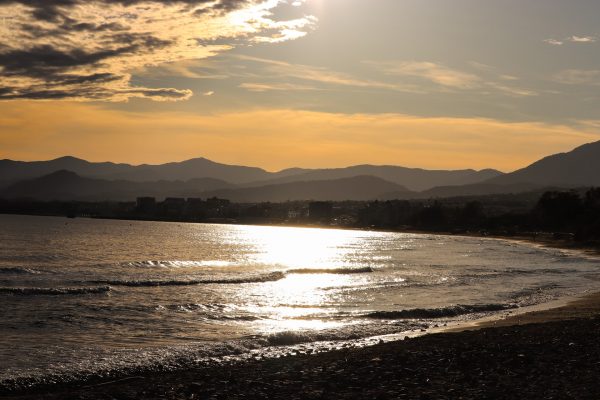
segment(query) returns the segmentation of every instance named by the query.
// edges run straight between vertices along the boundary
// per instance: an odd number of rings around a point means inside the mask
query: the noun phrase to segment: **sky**
[[[273,171],[290,167],[337,167],[370,163],[435,169],[488,168],[512,171],[545,156],[600,139],[600,1],[594,0],[99,0],[0,0],[0,159],[45,160],[71,154],[88,160],[154,164],[203,157],[224,163],[257,166]]]

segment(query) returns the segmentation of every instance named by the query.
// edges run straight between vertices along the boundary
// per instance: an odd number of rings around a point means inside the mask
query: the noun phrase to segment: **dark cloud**
[[[120,5],[129,6],[147,3],[152,3],[168,5],[205,6],[214,3],[214,0],[0,0],[0,6],[5,5],[9,5],[20,4],[31,8],[33,17],[37,20],[52,22],[56,21],[60,18],[66,16],[69,7],[88,3],[104,3],[108,5]],[[221,0],[208,9],[198,10],[194,12],[206,12],[212,9],[219,12],[230,11],[256,1],[254,0]]]
[[[158,100],[177,100],[189,98],[192,93],[188,90],[136,87],[131,85],[131,72],[162,64],[208,57],[228,47],[223,45],[228,39],[230,43],[248,36],[248,28],[242,24],[233,29],[224,18],[209,31],[201,28],[193,29],[194,24],[200,24],[207,18],[220,18],[224,14],[253,4],[264,3],[264,0],[12,0],[0,0],[0,9],[11,29],[4,29],[0,41],[0,99],[76,99],[121,101],[133,97],[143,97]],[[268,31],[268,19],[251,22],[256,24],[255,32]],[[265,9],[264,16],[268,18],[269,11]],[[23,6],[29,11],[23,13]]]
[[[3,68],[2,74],[6,76],[15,75],[40,78],[50,76],[67,71],[72,68],[87,65],[93,65],[107,58],[116,56],[136,50],[138,46],[134,45],[107,50],[88,52],[84,50],[76,49],[67,52],[56,49],[49,45],[43,45],[24,50],[13,50],[0,53],[0,64]]]

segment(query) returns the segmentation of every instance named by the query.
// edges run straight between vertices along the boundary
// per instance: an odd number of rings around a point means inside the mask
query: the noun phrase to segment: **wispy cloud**
[[[563,42],[565,41],[556,39],[550,38],[549,39],[545,39],[544,42],[550,45],[557,46],[561,46],[565,43]]]
[[[444,89],[455,90],[476,90],[487,91],[491,90],[498,91],[511,96],[533,96],[538,94],[535,91],[511,86],[497,82],[498,79],[504,81],[510,80],[514,81],[518,79],[512,76],[502,75],[496,76],[495,79],[487,79],[482,76],[448,67],[442,64],[428,61],[389,61],[381,62],[369,61],[368,64],[382,71],[388,75],[407,78],[415,78],[430,82]],[[468,64],[481,71],[485,71],[488,75],[494,68],[484,64],[473,62]]]
[[[386,74],[391,75],[421,78],[443,86],[454,88],[473,88],[479,86],[480,80],[479,76],[449,68],[437,63],[432,62],[414,61],[407,61],[395,62],[369,62],[369,64],[375,66],[385,72]]]
[[[239,87],[246,90],[254,92],[282,91],[304,91],[323,90],[313,86],[293,84],[287,83],[243,83],[239,85]]]
[[[343,166],[361,163],[396,164],[401,160],[404,165],[429,168],[496,168],[511,170],[528,164],[543,156],[561,151],[600,138],[600,125],[591,121],[585,126],[572,126],[534,122],[511,123],[492,119],[474,118],[423,117],[400,114],[342,114],[284,109],[257,109],[244,112],[213,113],[202,115],[196,112],[173,112],[163,111],[141,114],[121,111],[92,104],[72,104],[68,107],[50,102],[22,102],[18,104],[4,104],[5,112],[12,117],[8,124],[0,124],[0,148],[20,159],[45,159],[64,154],[64,143],[68,143],[70,149],[78,149],[78,155],[88,159],[123,161],[138,163],[163,162],[194,157],[201,155],[224,162],[260,166],[274,170],[293,166],[300,159],[304,166]],[[30,132],[45,132],[32,144]],[[252,151],[240,143],[251,143]],[[165,140],[165,132],[169,132],[169,140]],[[82,129],[89,133],[82,136]]]
[[[487,79],[472,73],[456,70],[434,62],[396,61],[366,61],[362,63],[370,66],[382,76],[368,79],[322,67],[291,63],[275,60],[246,56],[236,56],[239,61],[261,64],[260,74],[255,74],[245,71],[241,73],[228,72],[232,75],[250,81],[242,83],[239,87],[253,92],[323,90],[339,86],[373,90],[384,90],[418,94],[426,94],[442,91],[465,90],[478,90],[484,94],[488,94],[492,91],[502,93],[506,95],[520,97],[537,95],[536,91],[509,85],[506,81],[517,81],[517,77],[505,75],[498,75],[495,80]],[[494,68],[486,65],[486,70],[490,71]],[[418,80],[429,82],[428,86]],[[312,82],[312,85],[297,82]]]
[[[296,64],[280,61],[254,57],[244,56],[238,56],[237,58],[242,61],[259,63],[263,66],[262,70],[264,75],[271,79],[276,78],[280,80],[287,80],[291,79],[305,81],[309,81],[325,85],[347,86],[359,88],[382,89],[418,93],[423,92],[417,86],[409,84],[400,84],[390,83],[385,81],[359,78],[351,74],[331,70],[327,68],[300,64]],[[305,90],[304,85],[299,85],[300,90]],[[272,84],[264,84],[265,88]],[[247,85],[243,86],[248,89]]]
[[[561,46],[565,44],[565,43],[569,43],[588,44],[596,42],[599,39],[595,36],[581,36],[573,35],[562,39],[550,38],[544,40],[544,42],[550,45],[557,46]]]
[[[188,61],[210,57],[230,49],[236,40],[244,42],[279,42],[296,39],[306,34],[317,21],[310,16],[284,21],[274,20],[273,10],[288,1],[284,0],[0,0],[0,66],[0,99],[55,99],[125,101],[133,97],[142,97],[162,101],[185,100],[193,94],[187,89],[138,87],[131,83],[132,72],[166,64],[176,69]],[[192,73],[185,67],[179,71],[190,77]]]
[[[593,36],[570,36],[572,37],[568,38],[569,41],[575,43],[593,43],[597,41],[597,37]]]
[[[600,70],[591,70],[571,69],[567,69],[569,70],[564,70],[558,73],[553,76],[553,80],[558,83],[572,85],[600,85]]]

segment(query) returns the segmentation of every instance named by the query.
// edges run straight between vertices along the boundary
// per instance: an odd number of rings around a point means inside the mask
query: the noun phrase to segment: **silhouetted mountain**
[[[202,158],[159,165],[141,165],[117,164],[108,162],[93,163],[73,157],[63,157],[54,160],[33,162],[26,162],[7,160],[0,160],[0,180],[11,183],[43,176],[61,170],[69,170],[83,177],[142,182],[164,180],[173,181],[177,180],[186,181],[190,179],[208,177],[238,184],[243,184],[253,187],[293,182],[327,180],[366,175],[374,176],[416,190],[424,190],[437,186],[470,184],[480,182],[499,175],[500,171],[490,170],[475,171],[471,170],[447,171],[433,171],[392,166],[381,166],[363,165],[334,169],[313,169],[291,168],[272,173],[259,168],[221,164]]]
[[[108,162],[100,163],[91,163],[71,156],[67,156],[48,161],[36,161],[30,162],[7,160],[0,160],[0,181],[13,182],[40,177],[55,172],[63,170],[72,171],[84,176],[94,177],[104,175],[116,174],[127,171],[130,166],[126,164],[117,164]]]
[[[452,171],[440,170],[429,170],[390,166],[360,165],[343,168],[307,170],[297,170],[290,176],[278,177],[267,181],[253,182],[248,186],[262,186],[268,184],[276,184],[305,181],[317,181],[337,179],[368,175],[380,178],[403,186],[411,190],[420,191],[429,189],[436,186],[461,185],[476,183],[501,175],[499,171],[488,169],[477,171],[469,169]]]
[[[407,189],[397,184],[372,176],[355,176],[355,177],[330,180],[285,183],[269,185],[258,187],[244,188],[212,191],[204,195],[210,197],[215,196],[221,198],[225,198],[235,202],[282,202],[290,200],[302,200],[335,201],[354,200],[358,201],[378,199],[381,194],[392,192],[403,192],[410,193]]]
[[[61,170],[68,170],[76,173],[81,176],[93,178],[129,180],[139,182],[163,180],[173,181],[178,180],[185,181],[197,178],[212,178],[234,183],[243,183],[271,178],[272,174],[259,168],[221,164],[202,158],[198,158],[180,162],[169,163],[160,165],[142,165],[134,166],[127,164],[117,164],[108,162],[98,163],[93,163],[73,157],[62,157],[54,160],[46,161],[27,162],[7,160],[0,160],[0,181],[16,182],[25,179],[30,179],[43,176]]]
[[[418,198],[441,198],[465,196],[482,196],[498,194],[502,194],[519,193],[533,191],[541,188],[541,186],[528,183],[519,183],[502,185],[498,184],[478,183],[478,184],[455,186],[443,186],[434,188],[418,193]]]
[[[16,183],[0,190],[0,198],[30,198],[40,200],[77,200],[100,201],[108,200],[115,201],[133,201],[139,196],[153,196],[158,198],[171,197],[197,197],[205,191],[234,187],[233,185],[220,180],[209,178],[201,178],[185,181],[134,182],[122,180],[113,181],[93,178],[84,178],[73,172],[61,170],[45,176]]]
[[[244,183],[270,176],[270,173],[260,168],[220,164],[204,158],[197,158],[186,161],[169,163],[160,165],[143,165],[131,167],[129,172],[103,176],[106,178],[115,178],[139,181],[162,179],[163,180],[188,180],[198,178],[204,178],[208,177],[223,180],[235,184]]]
[[[585,186],[600,186],[600,141],[583,145],[570,152],[557,154],[546,157],[534,163],[527,167],[505,175],[493,178],[485,182],[491,184],[505,184],[528,183],[545,186],[553,185],[566,187]]]

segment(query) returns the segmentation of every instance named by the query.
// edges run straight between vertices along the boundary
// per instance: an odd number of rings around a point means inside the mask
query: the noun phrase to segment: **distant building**
[[[329,202],[324,202],[320,201],[318,202],[313,202],[309,203],[309,218],[312,220],[327,220],[331,218],[333,214],[333,203]]]
[[[178,215],[182,214],[185,210],[186,206],[186,200],[183,198],[174,198],[170,197],[166,198],[162,204],[164,212],[168,215]]]
[[[187,206],[191,208],[198,207],[203,207],[205,203],[201,198],[188,198],[187,201]]]
[[[200,220],[205,217],[206,213],[206,202],[199,198],[188,198],[186,202],[186,208],[185,212],[187,216],[195,220]]]
[[[298,219],[302,217],[303,215],[303,214],[302,210],[294,209],[290,209],[292,210],[288,210],[287,217],[289,219]]]
[[[136,211],[145,214],[151,214],[155,212],[156,210],[156,199],[153,197],[138,197],[136,203],[136,208],[135,206]]]
[[[226,199],[220,199],[216,197],[214,197],[206,200],[207,206],[208,208],[213,209],[221,209],[229,206],[230,205],[230,201]]]

